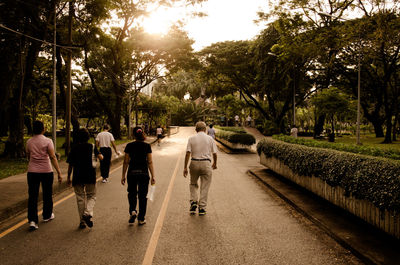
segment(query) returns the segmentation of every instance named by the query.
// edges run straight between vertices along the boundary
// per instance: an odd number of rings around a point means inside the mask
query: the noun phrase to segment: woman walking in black
[[[125,155],[122,174],[121,184],[124,185],[127,178],[128,187],[129,213],[130,214],[129,223],[133,224],[137,216],[138,219],[138,224],[142,225],[146,223],[145,217],[147,205],[147,197],[149,180],[153,186],[155,183],[155,179],[152,158],[152,152],[150,144],[144,142],[145,138],[145,135],[141,127],[137,127],[132,130],[136,141],[128,143],[124,151]],[[139,211],[137,214],[136,206],[139,199]],[[150,179],[149,171],[150,171],[151,177]]]
[[[87,226],[92,227],[94,222],[90,219],[93,217],[93,210],[96,199],[96,159],[102,160],[103,156],[98,151],[95,145],[88,143],[90,135],[87,129],[81,128],[78,132],[76,141],[77,143],[72,149],[67,158],[68,168],[68,172],[67,183],[73,186],[77,201],[78,210],[80,221],[79,228],[83,229]],[[73,178],[71,182],[71,175],[73,171]]]

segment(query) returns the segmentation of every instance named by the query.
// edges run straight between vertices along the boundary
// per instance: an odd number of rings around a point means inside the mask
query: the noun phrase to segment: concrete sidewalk
[[[27,211],[28,199],[27,173],[23,173],[18,175],[8,177],[0,180],[0,224],[17,215]],[[64,160],[59,162],[60,169],[62,173],[62,182],[60,185],[57,180],[57,174],[55,173],[53,188],[53,195],[54,195],[71,188],[66,184],[68,165]],[[113,151],[111,167],[113,167],[124,159],[123,151],[128,142],[117,146],[117,150],[123,154],[116,158],[114,151]],[[148,135],[145,141],[151,144],[155,142],[156,138]],[[41,190],[39,196],[39,202],[43,201],[42,200]],[[97,170],[97,174],[99,177],[99,164]],[[40,210],[41,206],[39,203],[38,207]]]
[[[254,136],[256,140],[256,143],[251,146],[251,151],[257,153],[257,146],[258,142],[266,137],[260,131],[255,128],[251,127],[243,127],[246,132]]]

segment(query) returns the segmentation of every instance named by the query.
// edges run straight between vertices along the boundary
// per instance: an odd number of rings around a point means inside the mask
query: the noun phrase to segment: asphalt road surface
[[[176,135],[164,139],[160,147],[153,145],[153,157],[156,175],[156,190],[154,202],[148,202],[147,225],[128,225],[129,214],[126,187],[120,184],[121,167],[114,168],[110,177],[110,183],[98,183],[93,229],[78,230],[79,221],[75,197],[71,195],[64,200],[60,195],[55,200],[60,202],[54,209],[55,219],[47,223],[39,222],[39,230],[32,232],[28,232],[28,224],[24,225],[0,239],[0,264],[7,264],[191,264],[360,264],[359,260],[319,229],[288,206],[254,178],[246,174],[248,169],[260,165],[257,154],[232,154],[218,153],[218,169],[213,172],[213,178],[209,196],[209,205],[205,216],[189,215],[189,181],[182,176],[185,150],[188,137],[195,133],[194,128],[180,128],[180,132]]]

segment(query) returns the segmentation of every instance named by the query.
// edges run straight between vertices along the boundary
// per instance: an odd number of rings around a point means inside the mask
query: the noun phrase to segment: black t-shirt
[[[128,172],[132,174],[148,174],[148,166],[147,155],[152,152],[150,144],[140,141],[136,141],[129,143],[125,148],[124,152],[130,155],[130,159]]]
[[[94,148],[94,153],[96,157],[99,153],[96,147],[95,149],[91,143],[81,143],[74,146],[71,150],[68,156],[67,161],[73,168],[73,178],[72,183],[73,185],[80,184],[92,184],[96,183],[96,173],[95,169],[92,164],[93,148]]]

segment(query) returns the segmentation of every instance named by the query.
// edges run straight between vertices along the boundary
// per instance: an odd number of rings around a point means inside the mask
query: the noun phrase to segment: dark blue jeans
[[[33,221],[38,223],[38,212],[37,207],[39,191],[40,183],[42,183],[43,207],[43,219],[47,219],[50,218],[53,211],[53,203],[52,196],[53,178],[54,180],[53,172],[49,173],[36,173],[28,172],[27,176],[28,184],[28,191],[29,195],[28,204],[28,220],[29,222]]]
[[[109,176],[109,172],[110,168],[112,151],[110,147],[101,147],[100,150],[100,152],[103,156],[103,160],[100,160],[100,166],[101,176],[104,178],[108,178]]]
[[[130,215],[134,211],[136,211],[137,201],[139,199],[139,207],[138,220],[143,220],[145,219],[147,204],[147,199],[148,187],[150,178],[149,175],[143,174],[129,174],[128,172],[127,179],[128,186],[127,191],[128,191],[129,211]]]

